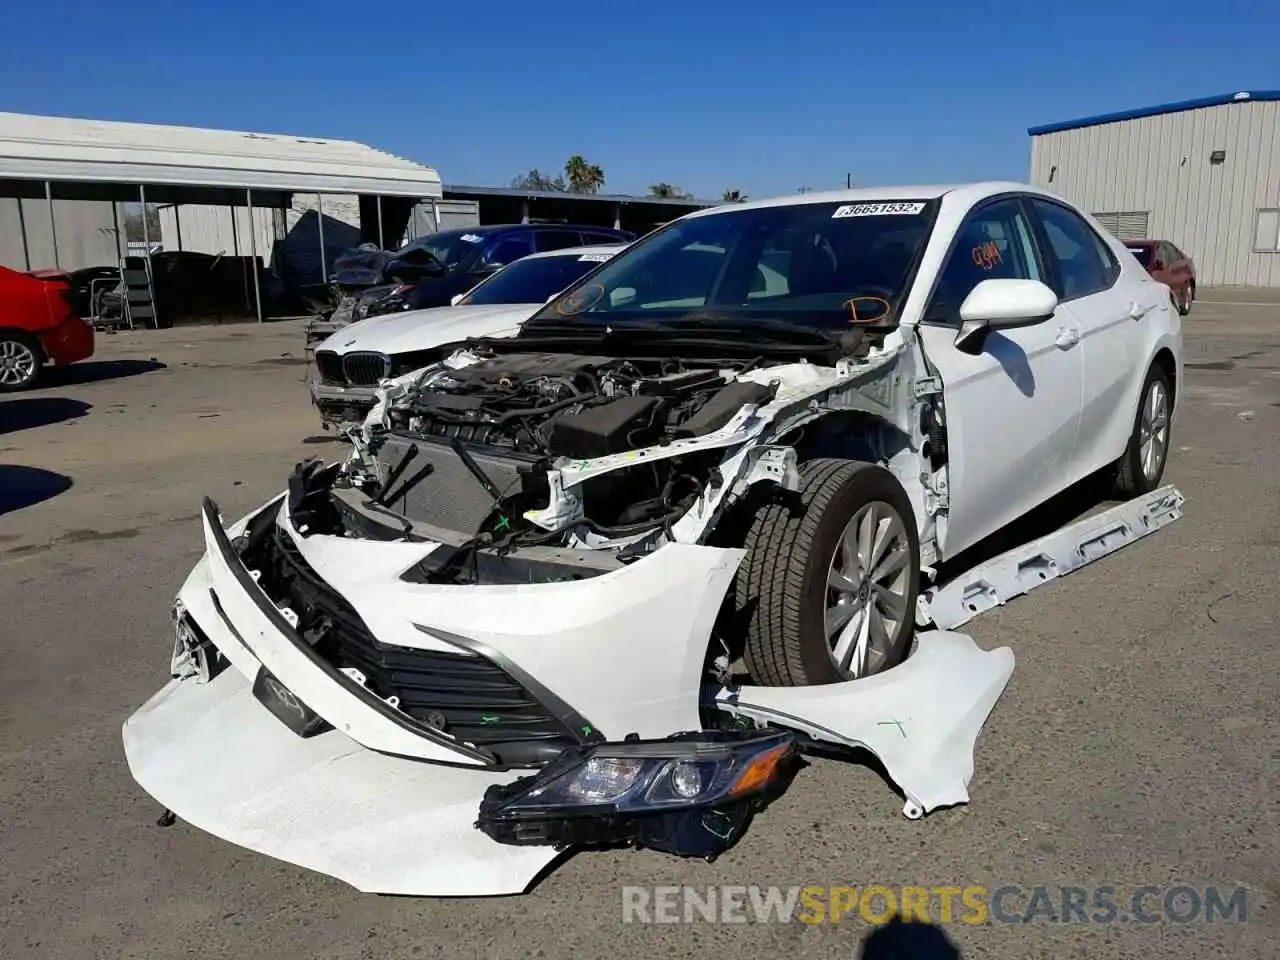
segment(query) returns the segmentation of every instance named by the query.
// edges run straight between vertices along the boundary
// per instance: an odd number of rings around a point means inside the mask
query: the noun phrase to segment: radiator
[[[402,460],[410,447],[416,443],[418,452],[392,485],[392,496],[384,505],[412,520],[427,523],[468,536],[473,535],[494,506],[494,499],[450,446],[430,440],[391,434],[376,452],[380,476],[386,477]],[[518,492],[522,486],[519,468],[525,462],[519,459],[486,454],[472,450],[471,457],[499,491],[506,495]],[[402,495],[399,491],[402,486],[419,474],[429,462],[433,470]]]

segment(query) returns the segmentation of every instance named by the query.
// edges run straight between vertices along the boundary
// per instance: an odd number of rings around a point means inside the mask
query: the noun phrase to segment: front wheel
[[[43,353],[37,340],[21,331],[0,331],[0,392],[12,392],[32,387],[40,376],[43,364]]]
[[[835,459],[816,459],[800,466],[801,484],[795,502],[767,504],[755,515],[746,539],[747,554],[739,568],[735,589],[736,603],[746,623],[745,665],[756,683],[778,686],[822,684],[864,677],[884,671],[904,660],[912,640],[919,579],[919,542],[914,513],[905,491],[890,471],[872,464]]]
[[[1153,364],[1145,380],[1132,432],[1123,454],[1116,464],[1115,494],[1121,499],[1127,499],[1147,493],[1158,486],[1166,465],[1171,436],[1172,395],[1168,376],[1160,364]]]

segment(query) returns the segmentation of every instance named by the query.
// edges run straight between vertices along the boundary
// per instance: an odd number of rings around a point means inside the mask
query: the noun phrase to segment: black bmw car
[[[454,296],[468,291],[481,280],[504,266],[529,254],[581,246],[626,243],[636,240],[633,233],[619,229],[580,225],[531,223],[469,227],[439,232],[415,240],[399,250],[383,269],[383,276],[404,278],[383,296],[368,305],[363,315],[374,316],[404,310],[414,310],[448,305]]]

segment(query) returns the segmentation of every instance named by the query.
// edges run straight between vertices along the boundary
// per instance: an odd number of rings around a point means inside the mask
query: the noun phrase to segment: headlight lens
[[[714,856],[735,839],[797,751],[791,732],[734,731],[703,731],[662,740],[607,743],[570,748],[535,775],[488,788],[476,826],[498,842],[560,845],[628,842],[655,847],[683,855]]]
[[[792,734],[785,732],[707,731],[668,740],[610,743],[571,748],[537,774],[494,789],[486,799],[487,812],[498,818],[566,812],[581,815],[655,811],[673,806],[703,806],[760,792],[773,782],[783,763],[796,751]]]

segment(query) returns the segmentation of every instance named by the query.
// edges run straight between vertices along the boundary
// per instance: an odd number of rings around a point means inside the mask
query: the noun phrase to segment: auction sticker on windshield
[[[912,215],[919,214],[924,208],[926,204],[922,202],[877,202],[873,203],[849,204],[838,207],[832,215],[832,219],[841,218],[892,215]]]

